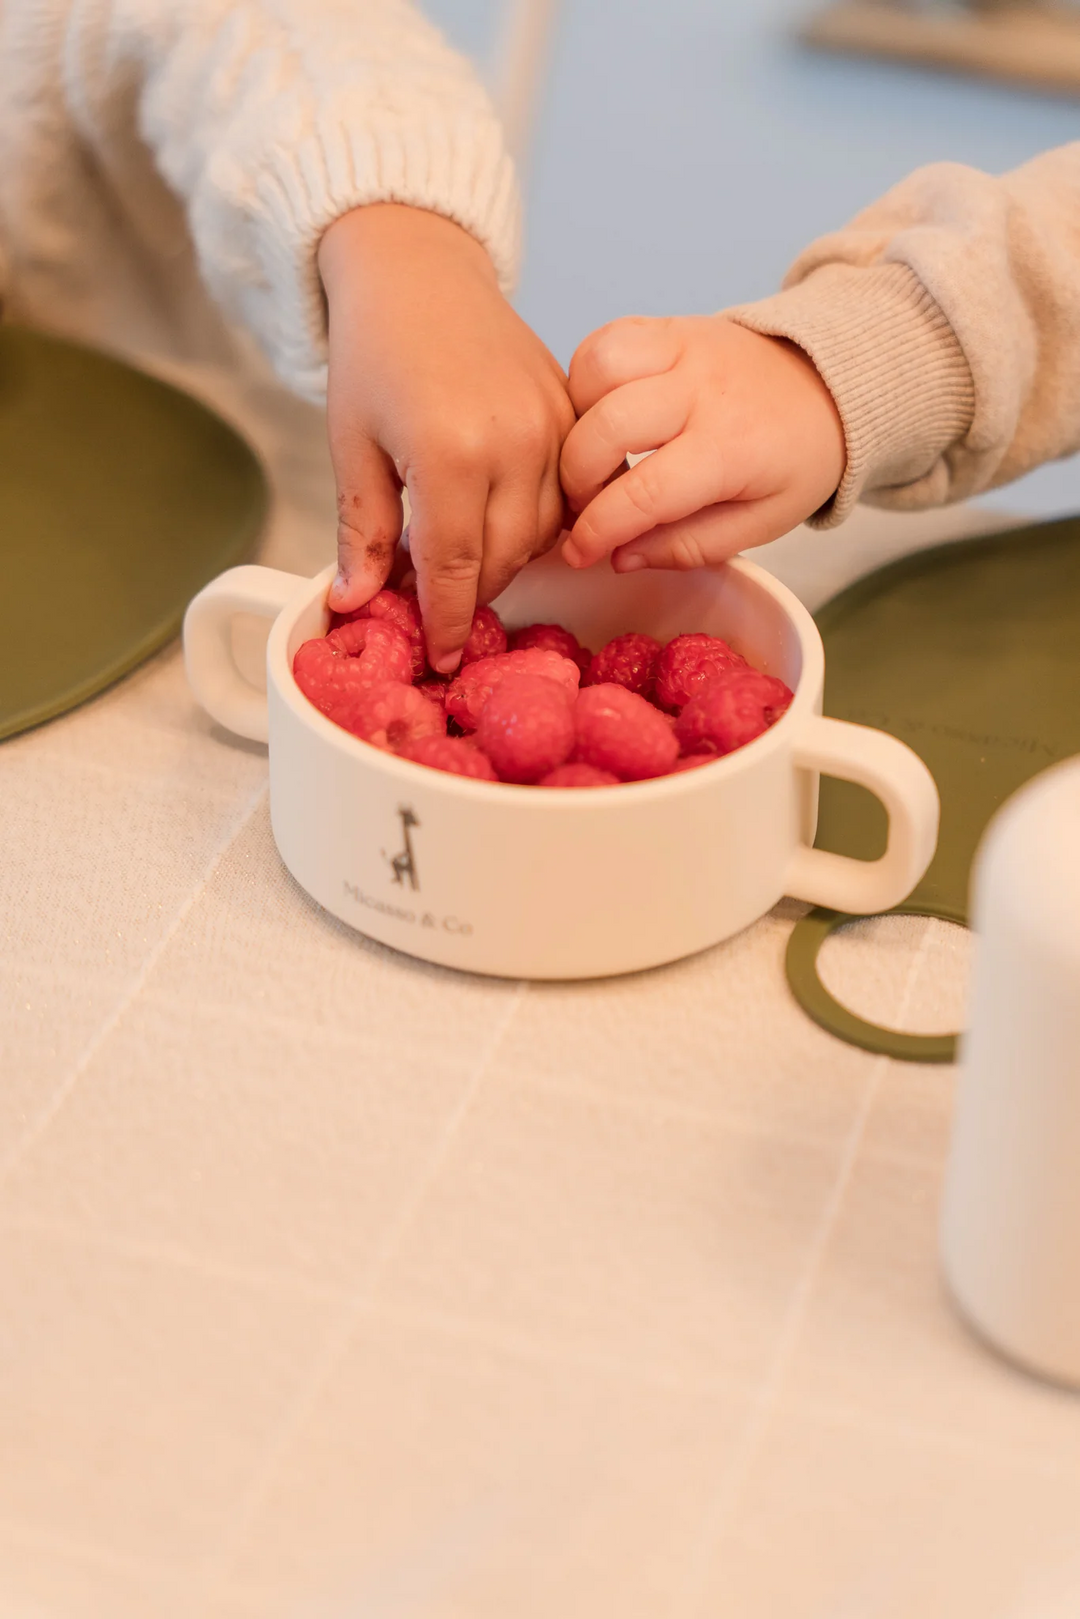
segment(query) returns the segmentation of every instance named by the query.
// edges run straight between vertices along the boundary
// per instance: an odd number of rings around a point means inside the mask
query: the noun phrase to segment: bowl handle
[[[235,566],[212,581],[190,602],[184,618],[183,640],[186,674],[195,697],[212,718],[231,731],[249,740],[268,741],[268,711],[266,695],[244,678],[234,659],[231,628],[234,617],[242,612],[266,619],[268,634],[271,623],[300,589],[310,585],[309,579],[258,565]]]
[[[907,898],[926,871],[935,853],[941,805],[934,779],[922,760],[908,746],[882,731],[826,717],[811,716],[794,748],[795,765],[851,781],[869,789],[884,803],[889,823],[885,855],[874,861],[855,859],[801,845],[796,852],[786,878],[785,892],[792,897],[850,914],[867,915],[888,911]]]

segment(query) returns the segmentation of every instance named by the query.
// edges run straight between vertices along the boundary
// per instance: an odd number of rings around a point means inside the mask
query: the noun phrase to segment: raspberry
[[[408,682],[411,670],[411,652],[405,636],[392,625],[366,620],[346,624],[330,632],[327,636],[306,642],[298,649],[293,662],[294,678],[306,697],[327,717],[350,730],[354,728],[352,716],[360,692],[376,684]]]
[[[499,618],[490,606],[479,606],[474,614],[472,626],[461,655],[461,668],[485,658],[505,653],[507,649],[507,634]]]
[[[412,678],[419,679],[424,675],[426,664],[424,633],[418,601],[415,596],[392,590],[383,590],[362,607],[346,615],[331,614],[331,621],[334,629],[368,618],[389,622],[402,631],[408,640],[412,651]]]
[[[676,735],[684,754],[707,752],[726,754],[749,743],[768,729],[786,710],[792,700],[792,693],[782,681],[745,665],[731,668],[718,675],[686,705],[676,725]]]
[[[704,634],[689,634],[676,637],[661,652],[655,671],[655,696],[661,706],[675,710],[682,709],[694,694],[702,689],[713,676],[732,666],[747,667],[745,660],[721,639]]]
[[[476,737],[502,780],[518,784],[534,784],[567,760],[575,744],[575,729],[572,702],[564,686],[544,676],[516,673],[505,676],[483,706]]]
[[[416,689],[422,692],[425,697],[434,704],[445,714],[447,696],[449,689],[449,682],[438,678],[431,678],[416,682]]]
[[[321,707],[323,694],[330,691],[338,684],[341,671],[339,667],[345,660],[334,652],[325,637],[319,637],[307,641],[301,645],[293,659],[293,675],[300,689],[315,705]]]
[[[616,637],[605,645],[591,660],[584,684],[589,685],[612,683],[646,697],[651,695],[657,661],[661,652],[660,643],[650,636],[635,631]]]
[[[475,730],[484,706],[499,683],[510,673],[544,676],[564,686],[570,699],[576,695],[580,677],[577,666],[558,654],[540,649],[526,649],[509,652],[471,664],[452,681],[447,694],[446,713],[465,731]]]
[[[355,735],[377,747],[394,752],[425,737],[442,737],[445,733],[445,718],[423,694],[411,686],[388,682],[360,688],[353,694],[347,708],[330,716]]]
[[[412,678],[412,653],[409,641],[404,632],[390,622],[368,619],[349,623],[331,631],[324,639],[335,652],[357,660],[362,674],[370,681],[378,679],[409,684]]]
[[[623,780],[641,780],[665,775],[674,766],[679,750],[673,730],[664,716],[643,698],[620,685],[606,683],[585,688],[579,695],[575,707],[576,741],[574,760],[614,774]]]
[[[293,662],[293,674],[299,688],[312,704],[325,713],[340,705],[344,694],[364,684],[360,671],[358,659],[351,660],[334,651],[323,637],[305,643],[298,649]]]
[[[695,753],[680,758],[672,768],[672,773],[680,773],[694,769],[706,764],[715,762],[717,756],[712,753]]]
[[[570,631],[556,624],[533,624],[510,633],[509,644],[512,650],[540,649],[553,651],[576,663],[584,676],[591,662],[591,655]]]
[[[493,782],[499,780],[496,771],[484,753],[470,742],[453,737],[432,735],[404,745],[399,751],[402,757],[427,767],[465,777]]]
[[[546,788],[586,788],[619,785],[619,778],[609,772],[597,768],[589,764],[579,762],[562,764],[540,780],[539,786]]]

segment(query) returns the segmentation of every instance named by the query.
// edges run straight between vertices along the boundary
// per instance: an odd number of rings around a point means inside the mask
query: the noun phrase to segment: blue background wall
[[[807,0],[564,0],[538,118],[527,185],[527,255],[518,306],[564,363],[586,331],[620,313],[696,313],[770,293],[804,243],[836,226],[916,166],[946,157],[1000,173],[1044,149],[1080,137],[1080,99],[1074,102],[889,64],[829,57],[802,49],[795,36]],[[486,70],[498,41],[505,0],[426,0],[427,10]],[[1036,512],[1080,511],[1080,462],[1052,466],[990,499],[990,504]]]

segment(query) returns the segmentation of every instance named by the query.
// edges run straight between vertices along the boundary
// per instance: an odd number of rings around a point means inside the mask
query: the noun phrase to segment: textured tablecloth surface
[[[3,909],[0,1122],[0,1616],[4,1619],[607,1619],[919,1619],[1072,1618],[1080,1609],[1080,1403],[1014,1374],[969,1338],[941,1293],[934,1232],[954,1077],[950,1069],[910,1067],[844,1047],[809,1023],[787,995],[781,963],[796,909],[784,906],[736,939],[684,964],[623,980],[566,987],[498,984],[430,968],[369,943],[322,914],[283,872],[268,829],[265,751],[222,735],[193,706],[175,647],[82,711],[0,747]],[[913,920],[855,926],[830,945],[828,979],[865,1013],[909,1027],[948,1028],[960,1014],[967,941],[959,929]],[[315,419],[298,407],[262,433],[279,488],[266,559],[310,573],[327,559],[333,501]],[[814,603],[874,560],[979,523],[965,512],[918,521],[862,515],[840,536],[793,535],[765,559]]]

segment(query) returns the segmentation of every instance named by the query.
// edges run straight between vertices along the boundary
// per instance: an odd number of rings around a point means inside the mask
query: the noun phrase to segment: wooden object
[[[810,21],[802,35],[813,46],[851,53],[884,56],[1070,93],[1080,93],[1080,10],[1050,5],[1011,5],[965,10],[918,10],[894,0],[839,0]]]

